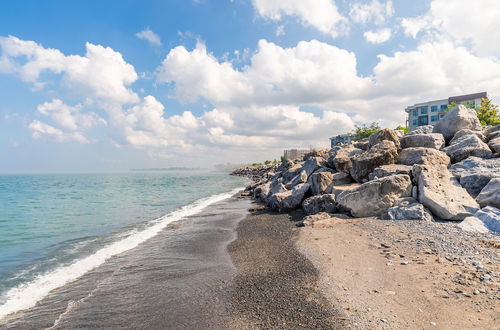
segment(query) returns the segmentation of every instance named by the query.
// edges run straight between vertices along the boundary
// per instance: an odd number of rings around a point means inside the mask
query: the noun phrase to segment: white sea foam
[[[155,236],[169,224],[188,216],[196,214],[211,204],[224,200],[232,196],[243,188],[237,188],[232,191],[204,198],[194,202],[151,222],[151,225],[144,229],[139,231],[130,231],[128,236],[112,243],[104,247],[93,254],[77,261],[69,265],[60,267],[37,277],[32,282],[25,283],[11,289],[3,296],[5,303],[0,306],[0,320],[10,314],[33,307],[35,304],[46,296],[53,290],[73,281],[102,264],[108,259],[116,255],[136,247],[143,242]]]

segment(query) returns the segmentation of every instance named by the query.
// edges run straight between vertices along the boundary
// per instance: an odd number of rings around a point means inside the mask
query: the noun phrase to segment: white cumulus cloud
[[[352,4],[349,12],[351,19],[355,22],[364,24],[372,22],[378,25],[385,23],[387,19],[394,15],[394,9],[392,1],[386,1],[372,0],[371,2],[363,3],[359,2]]]
[[[387,28],[383,28],[375,31],[370,30],[365,32],[364,34],[364,38],[365,38],[367,42],[374,44],[380,44],[388,41],[391,37],[392,33],[391,34],[391,29]]]
[[[151,44],[155,46],[161,46],[162,44],[160,37],[149,28],[148,28],[136,33],[136,35],[137,37],[144,40],[148,41]]]
[[[252,0],[252,3],[257,12],[261,17],[276,21],[282,20],[284,16],[290,16],[297,17],[303,25],[312,27],[323,33],[334,37],[343,34],[347,31],[347,19],[340,14],[334,0],[316,0],[312,1],[296,0]]]

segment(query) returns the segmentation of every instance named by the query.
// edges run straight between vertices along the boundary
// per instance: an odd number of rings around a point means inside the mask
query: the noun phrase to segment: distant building
[[[413,130],[419,126],[430,125],[434,125],[443,117],[446,112],[448,105],[454,102],[457,104],[462,104],[473,109],[480,106],[482,98],[487,98],[487,93],[484,92],[479,93],[455,96],[444,99],[431,101],[423,103],[418,103],[407,107],[404,111],[408,114],[407,121],[407,127],[409,127],[410,131]]]
[[[306,154],[312,151],[310,150],[312,149],[287,149],[289,150],[284,150],[284,157],[289,160],[298,159],[296,158],[301,158]]]
[[[335,146],[343,144],[348,144],[352,141],[353,135],[349,134],[341,134],[330,138],[332,148]]]

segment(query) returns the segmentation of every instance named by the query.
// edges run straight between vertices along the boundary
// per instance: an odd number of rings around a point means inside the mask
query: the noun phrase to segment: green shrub
[[[377,132],[381,129],[378,123],[377,122],[373,122],[368,126],[365,124],[358,126],[356,124],[354,131],[352,132],[353,136],[352,140],[354,141],[358,141],[368,137]]]

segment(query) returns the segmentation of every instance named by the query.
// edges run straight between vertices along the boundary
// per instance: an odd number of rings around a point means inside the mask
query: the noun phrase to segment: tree
[[[404,126],[400,126],[402,125],[398,126],[397,125],[396,130],[400,130],[404,131],[405,134],[409,132],[409,128]]]
[[[457,103],[455,102],[451,102],[451,103],[447,105],[447,108],[445,112],[447,113],[448,112],[457,106]]]
[[[380,126],[377,122],[373,122],[368,127],[365,123],[361,126],[357,126],[356,124],[354,131],[352,132],[353,136],[352,140],[354,141],[358,141],[368,137],[377,132],[380,130]]]
[[[491,103],[491,101],[487,98],[482,98],[480,108],[476,109],[478,118],[483,126],[500,124],[500,114],[498,110],[498,106]]]
[[[284,162],[288,160],[286,156],[281,156],[280,158],[281,162]]]

